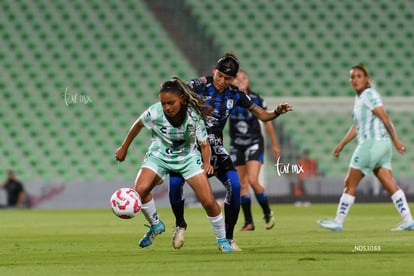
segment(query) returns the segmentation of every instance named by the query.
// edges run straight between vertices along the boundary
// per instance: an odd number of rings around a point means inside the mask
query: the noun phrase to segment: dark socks
[[[226,239],[233,239],[233,234],[235,226],[236,225],[240,209],[240,183],[239,178],[237,172],[232,170],[227,172],[223,175],[219,177],[220,180],[223,184],[226,190],[226,195],[224,207],[225,220],[226,234]]]
[[[187,228],[187,225],[184,218],[184,200],[181,201],[181,202],[173,204],[171,204],[172,209],[174,214],[176,218],[176,226],[182,227],[183,228]]]
[[[244,215],[245,220],[244,223],[245,225],[249,224],[253,224],[253,220],[251,210],[251,199],[249,195],[247,195],[241,197],[241,205]]]
[[[265,216],[270,214],[271,212],[271,210],[270,210],[267,198],[267,196],[263,191],[263,193],[255,195],[257,200],[263,211],[263,213]]]

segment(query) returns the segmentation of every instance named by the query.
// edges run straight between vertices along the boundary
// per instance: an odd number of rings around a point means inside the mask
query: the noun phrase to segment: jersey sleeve
[[[156,115],[153,106],[150,107],[140,115],[139,120],[143,123],[145,127],[150,129],[153,128],[154,125],[153,120],[154,116]]]
[[[362,94],[364,104],[371,110],[375,109],[375,108],[383,105],[379,93],[374,90],[375,89],[370,89],[368,90]]]
[[[267,104],[262,98],[261,107],[266,110],[267,110]]]
[[[264,109],[267,110],[267,103],[265,101],[260,95],[256,94],[257,95],[259,104],[258,105]]]
[[[200,90],[202,87],[206,85],[207,81],[206,77],[198,77],[200,78],[195,78],[187,82],[187,84],[192,90],[196,92]]]
[[[238,106],[249,109],[254,103],[253,102],[250,98],[249,96],[244,93],[240,91],[236,92],[239,93],[239,101],[237,102],[237,106]]]

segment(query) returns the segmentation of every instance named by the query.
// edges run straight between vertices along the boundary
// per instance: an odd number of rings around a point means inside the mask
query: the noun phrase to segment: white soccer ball
[[[125,219],[129,219],[134,217],[141,211],[142,205],[141,198],[139,194],[135,190],[131,188],[121,188],[116,190],[111,197],[110,203],[113,213],[120,218]]]

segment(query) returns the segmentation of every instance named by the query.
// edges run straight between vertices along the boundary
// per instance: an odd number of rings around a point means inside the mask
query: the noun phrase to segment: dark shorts
[[[210,164],[214,167],[214,174],[219,176],[223,175],[227,172],[232,170],[236,170],[234,165],[230,157],[230,156],[226,150],[223,145],[216,145],[218,146],[213,146],[211,147],[212,151]]]
[[[264,159],[264,143],[260,142],[254,144],[246,146],[235,145],[231,145],[230,148],[230,155],[233,162],[235,166],[238,166],[245,165],[247,161],[255,160],[260,162],[263,163]]]

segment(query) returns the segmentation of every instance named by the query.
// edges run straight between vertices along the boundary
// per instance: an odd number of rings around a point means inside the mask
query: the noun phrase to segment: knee
[[[215,197],[211,197],[204,199],[201,203],[204,209],[211,212],[217,212],[215,211],[220,210],[220,208],[218,204],[214,198]]]
[[[248,177],[247,180],[248,184],[253,185],[257,183],[258,181],[258,180],[252,177]]]
[[[230,181],[231,188],[233,191],[236,190],[240,191],[242,185],[241,184],[240,180],[236,171],[232,171],[228,176],[228,180]],[[246,186],[248,186],[248,183],[246,183]]]
[[[260,184],[258,179],[256,178],[250,178],[249,180],[249,184],[253,187],[258,187],[262,185]]]

